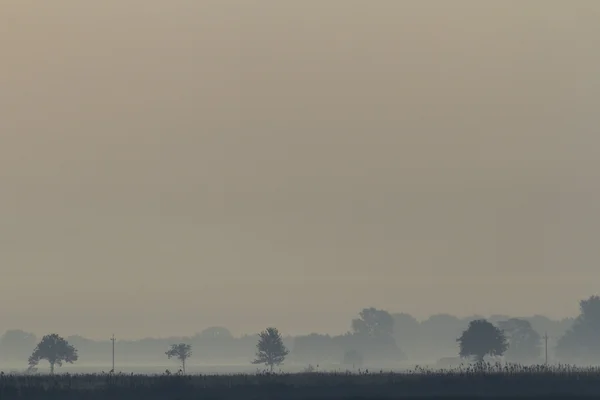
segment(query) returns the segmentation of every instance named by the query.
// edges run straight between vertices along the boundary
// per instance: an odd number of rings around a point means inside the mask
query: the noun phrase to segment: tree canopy
[[[509,346],[502,330],[492,324],[484,319],[478,319],[470,322],[468,327],[457,340],[460,346],[460,350],[459,355],[464,358],[475,356],[477,361],[482,361],[486,355],[497,356],[502,356]]]
[[[44,336],[34,350],[28,361],[30,368],[34,368],[42,360],[47,360],[50,365],[51,374],[53,374],[55,366],[62,366],[63,362],[72,363],[78,360],[77,350],[63,338],[57,334],[50,334]]]

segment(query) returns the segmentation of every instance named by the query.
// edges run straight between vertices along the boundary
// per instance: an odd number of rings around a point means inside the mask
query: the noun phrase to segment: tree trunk
[[[186,365],[185,367],[186,360],[184,357],[182,360],[182,371],[185,376],[186,373]]]
[[[272,362],[270,365],[270,371],[272,374],[273,371],[274,365]]]
[[[54,365],[56,365],[52,362],[50,362],[50,374],[53,375],[54,373]]]

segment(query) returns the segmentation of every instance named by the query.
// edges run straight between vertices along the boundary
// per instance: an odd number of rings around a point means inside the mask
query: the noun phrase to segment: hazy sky
[[[234,0],[52,0],[3,0],[0,15],[0,329],[20,327],[42,333],[82,334],[91,337],[189,334],[211,325],[225,325],[237,333],[275,325],[286,333],[344,331],[360,308],[372,306],[411,313],[422,319],[434,312],[565,316],[577,313],[577,300],[597,292],[600,226],[600,160],[599,156],[600,96],[600,3],[596,0],[408,0]]]

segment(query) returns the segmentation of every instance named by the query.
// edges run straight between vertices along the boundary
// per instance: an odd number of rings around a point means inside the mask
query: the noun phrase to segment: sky
[[[88,3],[77,0],[3,0],[0,14],[0,272],[0,330],[14,328],[104,338],[113,333],[122,338],[192,334],[209,326],[224,325],[237,334],[275,326],[285,333],[344,332],[360,309],[372,306],[425,318],[434,313],[566,317],[578,313],[578,301],[597,292],[600,187],[599,183],[600,57],[598,50],[600,3],[594,0],[400,0],[286,0],[106,0]]]

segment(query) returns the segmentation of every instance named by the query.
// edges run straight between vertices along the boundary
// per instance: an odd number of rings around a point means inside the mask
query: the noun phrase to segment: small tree
[[[485,355],[500,356],[507,350],[508,344],[505,336],[502,330],[496,327],[485,319],[471,321],[468,327],[457,340],[460,345],[460,356],[464,358],[474,356],[478,362],[483,361]]]
[[[165,353],[169,359],[174,358],[179,359],[182,363],[182,371],[185,375],[186,367],[186,360],[191,357],[192,354],[191,345],[183,343],[178,344],[173,344],[169,350]]]
[[[61,367],[63,362],[71,363],[71,364],[78,360],[77,350],[64,339],[57,334],[51,334],[43,337],[39,344],[35,348],[33,353],[29,358],[29,368],[32,369],[38,364],[40,360],[45,360],[49,361],[51,374],[53,374],[55,365]]]
[[[257,344],[257,348],[256,359],[251,363],[256,364],[264,364],[270,367],[270,371],[272,372],[275,365],[279,365],[283,363],[284,360],[289,353],[289,350],[284,346],[281,334],[279,332],[276,328],[270,327],[259,334],[259,340]]]

